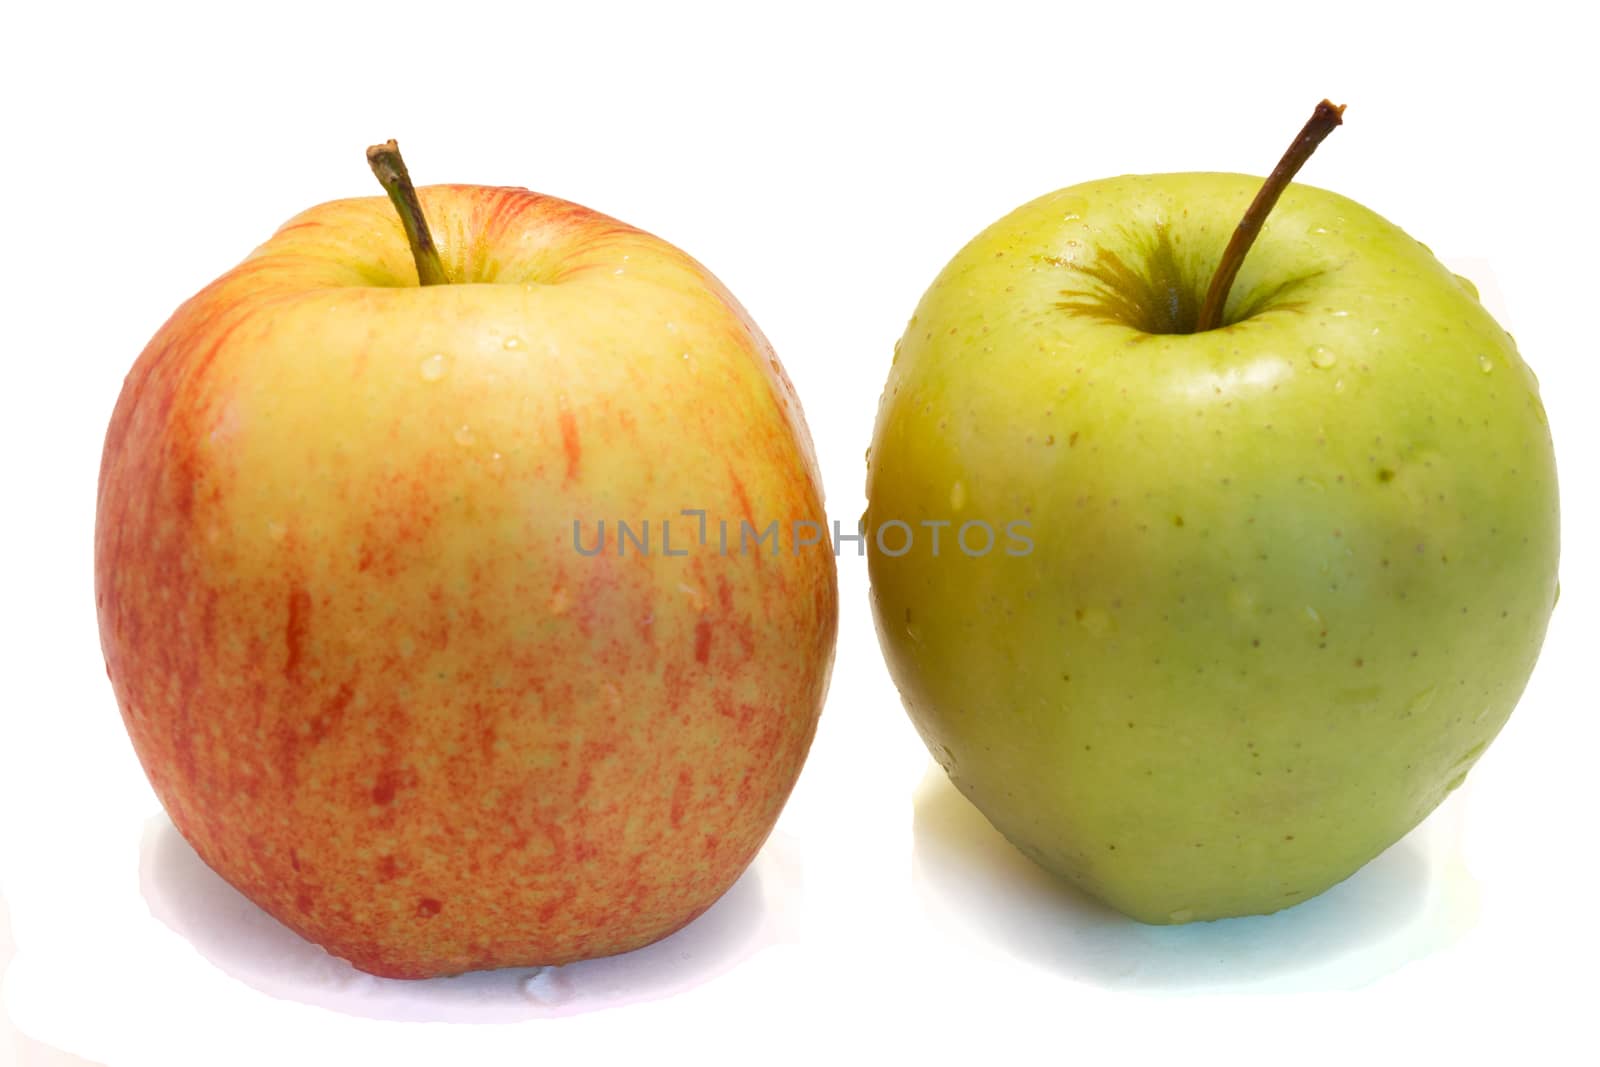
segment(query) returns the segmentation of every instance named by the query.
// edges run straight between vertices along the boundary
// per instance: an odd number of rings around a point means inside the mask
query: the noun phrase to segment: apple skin
[[[869,455],[867,527],[906,521],[920,534],[904,556],[869,551],[874,613],[888,665],[921,737],[961,791],[1026,855],[1132,917],[1157,924],[1277,911],[1336,885],[1405,834],[1453,789],[1506,721],[1531,674],[1557,594],[1558,499],[1551,439],[1534,377],[1471,289],[1403,231],[1346,197],[1292,185],[1272,214],[1233,287],[1223,328],[1196,334],[1153,332],[1192,320],[1216,261],[1261,179],[1223,173],[1119,177],[1057,191],[1017,209],[971,241],[931,284],[896,350]],[[1031,553],[1001,532],[994,552],[974,559],[954,550],[951,527],[936,558],[922,521],[1030,522]]]
[[[572,203],[516,189],[440,185],[418,190],[452,279],[481,283],[420,287],[397,217],[383,197],[325,203],[293,219],[248,259],[181,307],[135,362],[109,424],[100,482],[95,549],[97,606],[107,670],[138,757],[176,826],[211,868],[288,927],[374,975],[420,978],[488,967],[556,964],[630,950],[674,932],[712,904],[753,860],[797,778],[816,727],[832,664],[837,610],[835,563],[828,545],[772,556],[699,547],[684,508],[706,509],[709,522],[824,520],[820,477],[797,397],[763,335],[711,273],[662,240]],[[651,521],[652,553],[617,555],[616,520]],[[574,549],[574,520],[589,550],[604,519],[605,552],[590,558]],[[671,557],[661,550],[659,519],[674,521]]]

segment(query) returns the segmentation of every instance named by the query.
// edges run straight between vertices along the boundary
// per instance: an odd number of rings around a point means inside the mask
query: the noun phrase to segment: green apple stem
[[[366,154],[369,165],[387,193],[398,214],[413,255],[420,285],[449,284],[449,279],[428,227],[421,205],[396,141],[391,139],[385,143],[368,147]]]
[[[1213,276],[1197,320],[1196,333],[1220,327],[1229,291],[1248,252],[1273,208],[1294,177],[1320,144],[1342,121],[1343,105],[1335,105],[1324,98],[1291,144],[1256,195],[1229,241]]]

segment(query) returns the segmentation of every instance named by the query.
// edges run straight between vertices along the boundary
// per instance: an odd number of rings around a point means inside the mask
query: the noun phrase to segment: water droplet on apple
[[[1437,687],[1429,687],[1414,696],[1408,704],[1407,715],[1409,716],[1423,713],[1430,707],[1437,694]]]
[[[1338,318],[1348,317],[1350,313],[1346,310],[1335,310],[1331,312],[1331,316]]]
[[[1343,379],[1338,379],[1334,385],[1334,391],[1337,393],[1343,393],[1345,390],[1345,383]]]
[[[1194,910],[1189,908],[1181,908],[1171,912],[1168,917],[1171,922],[1176,924],[1187,923],[1194,919],[1196,914]]]
[[[1311,348],[1311,364],[1318,369],[1327,369],[1333,367],[1338,361],[1337,353],[1323,345],[1316,345]]]
[[[514,335],[506,337],[503,343],[503,347],[508,350],[513,350],[519,348],[522,343],[520,337]]]
[[[1544,411],[1544,403],[1539,398],[1538,390],[1528,390],[1528,401],[1533,407],[1533,417],[1539,420],[1539,426],[1549,426],[1550,418]]]
[[[958,512],[964,509],[967,498],[967,492],[963,482],[957,481],[951,487],[949,499],[952,510]]]
[[[562,1007],[574,1001],[578,994],[560,967],[541,967],[536,969],[522,981],[522,991],[525,998],[541,1006],[557,1008]]]
[[[465,446],[472,445],[475,441],[475,436],[469,425],[463,424],[454,432],[454,440],[459,444]]]
[[[1487,374],[1491,374],[1494,369],[1494,361],[1486,354],[1480,354],[1478,361],[1482,373]]]
[[[446,357],[441,353],[435,353],[422,360],[419,369],[422,380],[430,382],[434,382],[443,378],[448,370]]]
[[[1465,290],[1476,300],[1481,300],[1477,287],[1471,280],[1460,274],[1455,274],[1454,277],[1458,284]]]
[[[1324,235],[1330,232],[1326,227],[1318,225],[1310,228],[1308,232],[1313,235]]]
[[[1467,776],[1467,772],[1464,771],[1452,779],[1445,787],[1445,792],[1449,793],[1453,792],[1463,784]]]
[[[1540,390],[1540,383],[1538,378],[1532,367],[1525,362],[1518,360],[1518,364],[1523,374],[1524,380],[1528,387],[1531,395],[1537,397]]]
[[[1304,612],[1307,619],[1315,628],[1321,629],[1323,625],[1323,619],[1319,612],[1313,607],[1309,605],[1305,607]]]

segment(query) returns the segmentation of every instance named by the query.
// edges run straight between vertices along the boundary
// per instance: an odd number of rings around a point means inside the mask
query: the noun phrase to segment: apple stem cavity
[[[428,227],[421,205],[396,141],[390,138],[386,143],[369,147],[366,152],[369,165],[386,192],[399,217],[415,262],[419,284],[424,286],[450,283]]]
[[[1197,319],[1196,332],[1203,332],[1220,327],[1230,289],[1247,254],[1272,210],[1297,173],[1324,139],[1341,123],[1345,105],[1335,105],[1325,99],[1319,104],[1259,190],[1229,241],[1213,276]]]

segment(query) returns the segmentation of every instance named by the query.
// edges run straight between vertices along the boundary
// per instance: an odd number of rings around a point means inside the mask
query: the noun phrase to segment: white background
[[[439,3],[417,8],[296,3],[7,7],[3,40],[3,410],[6,592],[0,762],[0,1062],[139,1065],[327,1063],[767,1062],[914,1052],[924,1061],[1003,1062],[1012,1055],[1121,1063],[1443,1060],[1593,1063],[1597,892],[1594,823],[1596,572],[1596,224],[1590,32],[1575,24],[1581,5],[1508,4],[1485,16],[1469,5],[1053,3],[955,6]],[[1264,173],[1321,96],[1349,103],[1346,121],[1302,175],[1386,214],[1476,279],[1542,379],[1563,479],[1563,593],[1538,670],[1519,711],[1464,787],[1418,831],[1341,888],[1275,917],[1160,930],[1130,924],[1053,885],[1010,850],[935,772],[900,708],[871,632],[864,560],[841,559],[842,623],[833,690],[803,779],[753,871],[705,918],[655,949],[537,976],[507,971],[418,985],[365,979],[287,934],[208,874],[168,825],[134,760],[101,667],[90,587],[94,489],[104,426],[128,366],[169,312],[307,205],[377,191],[361,155],[367,143],[399,137],[417,180],[525,185],[609,212],[685,247],[731,286],[774,342],[807,406],[834,515],[850,523],[863,508],[863,455],[892,345],[925,285],[969,236],[1016,205],[1052,188],[1122,172],[1218,169]]]

